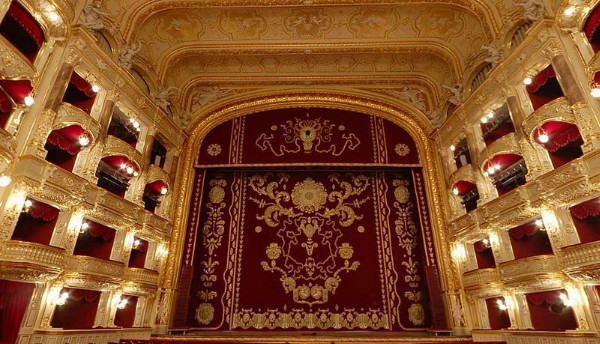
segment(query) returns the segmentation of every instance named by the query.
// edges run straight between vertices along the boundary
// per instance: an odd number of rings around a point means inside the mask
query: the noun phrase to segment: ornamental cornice
[[[529,196],[527,192],[526,188],[522,187],[518,187],[520,188],[514,189],[503,195],[488,202],[480,209],[478,209],[482,216],[483,219],[491,219],[496,217],[502,214],[503,215],[513,209],[524,205],[528,202]]]

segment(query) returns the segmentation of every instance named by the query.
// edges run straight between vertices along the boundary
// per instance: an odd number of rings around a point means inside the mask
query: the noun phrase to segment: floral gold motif
[[[326,203],[327,193],[322,183],[318,183],[308,177],[306,180],[296,185],[293,190],[291,195],[292,199],[292,203],[294,203],[299,210],[309,214],[313,213],[318,210]]]
[[[207,148],[207,153],[211,156],[217,156],[221,153],[222,149],[220,145],[218,144],[210,144]]]
[[[397,144],[395,147],[395,152],[400,156],[407,156],[410,152],[410,148],[405,144]]]
[[[201,303],[196,310],[195,318],[198,322],[199,323],[205,325],[209,324],[213,319],[214,317],[214,307],[209,303]]]

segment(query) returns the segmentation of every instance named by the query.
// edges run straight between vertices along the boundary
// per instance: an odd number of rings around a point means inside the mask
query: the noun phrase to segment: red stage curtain
[[[599,38],[597,34],[598,32],[598,28],[600,25],[600,12],[599,7],[596,7],[588,17],[586,22],[584,26],[584,31],[588,40],[590,43],[594,52],[598,52],[600,49]]]
[[[501,310],[498,305],[498,299],[504,303],[505,301],[503,297],[487,298],[486,301],[487,309],[490,326],[491,330],[499,330],[509,328],[511,324],[510,318],[507,310]]]
[[[95,97],[95,93],[92,89],[92,85],[90,85],[88,81],[81,77],[78,73],[74,72],[73,72],[70,79],[70,83],[83,93],[88,97]]]
[[[559,296],[562,292],[566,294],[566,290],[560,290],[546,291],[534,293],[526,294],[526,297],[531,315],[531,318],[534,329],[540,331],[559,331],[572,330],[577,328],[577,322],[572,308],[563,306]]]
[[[83,255],[102,259],[109,260],[114,242],[115,231],[113,228],[88,220],[87,222],[89,226],[85,232],[79,235],[76,244],[74,251],[74,255]]]
[[[101,292],[97,291],[77,289],[67,288],[62,288],[61,293],[66,292],[70,294],[65,304],[61,306],[56,306],[51,322],[51,326],[56,328],[73,329],[81,329],[92,328],[95,318]]]
[[[122,299],[127,298],[128,302],[124,309],[117,309],[114,321],[115,326],[119,326],[125,328],[129,328],[133,327],[138,299],[138,296],[124,295],[123,294]]]
[[[24,315],[29,304],[36,284],[4,280],[0,280],[0,343],[15,343],[17,338]]]
[[[0,86],[5,93],[16,103],[20,104],[24,104],[24,98],[31,94],[33,87],[30,80],[23,79],[21,80],[14,80],[0,79]]]

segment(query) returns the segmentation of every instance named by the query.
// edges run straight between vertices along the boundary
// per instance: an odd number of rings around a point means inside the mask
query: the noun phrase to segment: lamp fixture
[[[600,98],[600,88],[599,88],[595,86],[591,89],[590,94],[591,96],[595,98]]]
[[[496,301],[498,308],[499,309],[503,311],[507,310],[508,308],[506,304],[503,300],[499,299],[497,300]]]
[[[450,150],[454,152],[456,150],[456,146],[452,145],[450,146]]]
[[[494,113],[493,111],[489,111],[487,114],[487,118],[492,119],[494,117]]]
[[[80,233],[81,234],[85,233],[85,232],[89,227],[89,223],[87,222],[83,222],[81,226]]]
[[[559,296],[559,298],[566,307],[572,307],[574,303],[573,302],[565,293],[560,293]]]
[[[483,244],[487,246],[489,245],[489,239],[487,238],[483,238],[482,241]]]
[[[125,170],[123,171],[128,175],[137,177],[139,174],[135,169],[132,163],[121,163],[119,166],[121,170]]]
[[[51,300],[55,305],[60,306],[64,305],[69,296],[68,292],[64,292],[57,297],[52,300]]]
[[[458,188],[454,187],[452,191],[454,195],[459,195],[459,191]]]
[[[489,175],[493,175],[496,171],[493,166],[490,165],[487,169],[488,176]]]
[[[29,95],[24,98],[24,102],[26,106],[30,106],[34,104],[34,100],[33,96]]]
[[[488,117],[485,116],[481,118],[481,122],[484,124],[488,122]]]
[[[140,246],[141,242],[139,239],[135,239],[133,243],[133,247],[132,245],[133,248],[138,248]]]
[[[524,84],[527,85],[531,85],[533,81],[534,80],[530,77],[526,77],[523,81]]]
[[[93,85],[92,86],[92,90],[94,93],[98,93],[100,90],[100,86],[99,86],[95,84]]]
[[[90,144],[90,139],[88,135],[86,133],[82,133],[79,137],[78,141],[80,146],[85,147]]]
[[[165,187],[163,186],[160,191],[161,194],[163,195],[167,194],[168,190],[167,187]]]
[[[1,175],[0,178],[0,187],[4,187],[8,186],[11,182],[12,181],[10,176],[5,175]]]
[[[118,310],[119,309],[123,309],[127,306],[128,302],[129,301],[125,298],[121,298],[117,305]]]
[[[564,11],[563,14],[566,16],[570,16],[574,14],[575,12],[575,7],[573,6],[569,6],[571,7],[567,7]]]
[[[23,211],[26,212],[28,212],[33,203],[31,200],[27,199],[26,201],[25,199]]]

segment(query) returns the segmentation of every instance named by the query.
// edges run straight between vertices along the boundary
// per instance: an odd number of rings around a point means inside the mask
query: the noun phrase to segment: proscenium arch
[[[220,124],[237,117],[268,110],[304,107],[315,107],[347,110],[375,116],[388,120],[407,131],[416,144],[425,179],[427,200],[434,236],[434,240],[443,293],[457,290],[457,272],[450,259],[450,252],[444,231],[443,215],[446,211],[446,206],[442,199],[443,176],[433,171],[441,171],[441,162],[434,150],[434,143],[429,139],[427,126],[418,119],[424,115],[408,110],[404,107],[376,101],[370,99],[332,94],[316,93],[294,95],[278,95],[249,99],[214,108],[203,117],[192,122],[190,136],[184,148],[175,189],[177,193],[176,201],[180,206],[175,209],[174,226],[164,278],[161,282],[161,288],[172,291],[177,285],[183,250],[192,190],[197,153],[206,135],[214,128]],[[445,307],[447,313],[449,307]]]

